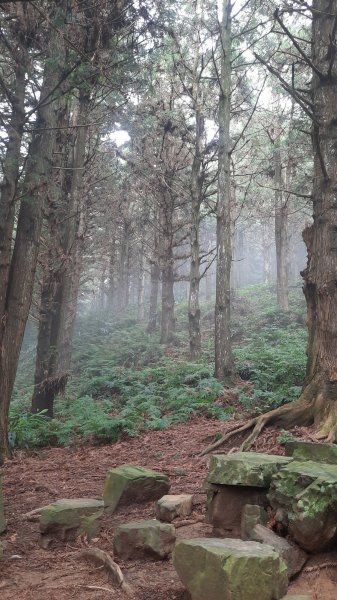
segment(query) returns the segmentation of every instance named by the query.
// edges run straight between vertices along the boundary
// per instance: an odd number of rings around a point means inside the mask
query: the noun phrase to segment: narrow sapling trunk
[[[194,157],[192,165],[191,182],[191,223],[190,242],[191,252],[190,275],[189,298],[188,310],[189,330],[190,359],[195,359],[200,357],[201,349],[200,313],[199,297],[200,275],[200,249],[199,238],[200,210],[202,199],[202,162],[201,147],[204,131],[204,119],[199,108],[196,109],[196,136],[194,152]]]
[[[275,186],[275,232],[277,279],[277,300],[279,307],[286,311],[289,311],[288,286],[288,204],[282,191],[283,187],[282,168],[280,145],[280,132],[278,128],[276,132],[277,137],[274,142],[274,164],[275,176],[274,180]]]
[[[220,380],[226,382],[232,381],[234,376],[234,362],[231,344],[230,313],[230,280],[232,256],[232,234],[230,156],[230,110],[231,88],[231,5],[230,0],[223,0],[222,6],[223,10],[221,29],[221,47],[222,51],[220,83],[219,112],[219,144],[218,167],[218,196],[216,213],[217,217],[217,256],[216,281],[215,330],[215,376]]]

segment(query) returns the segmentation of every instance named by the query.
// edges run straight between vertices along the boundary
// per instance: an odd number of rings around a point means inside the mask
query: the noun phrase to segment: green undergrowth
[[[122,435],[134,436],[145,430],[159,430],[180,422],[186,422],[197,414],[224,421],[232,415],[235,408],[221,404],[223,385],[213,378],[212,302],[202,308],[203,352],[201,362],[193,363],[188,361],[188,349],[186,304],[177,305],[177,329],[175,343],[168,351],[160,344],[158,335],[149,336],[142,325],[138,325],[132,314],[122,319],[86,316],[78,319],[73,356],[72,375],[64,397],[59,397],[55,403],[55,418],[50,420],[43,415],[33,415],[29,413],[34,367],[34,350],[36,335],[33,329],[29,328],[23,349],[10,412],[10,443],[12,447],[33,447],[51,444],[68,445],[80,439],[101,443],[116,441]],[[252,382],[248,389],[239,387],[237,391],[243,409],[256,413],[292,400],[298,395],[304,377],[306,333],[303,321],[304,307],[301,291],[295,288],[291,294],[290,311],[285,314],[276,307],[274,291],[264,286],[252,286],[233,297],[233,340],[237,368],[243,379]]]

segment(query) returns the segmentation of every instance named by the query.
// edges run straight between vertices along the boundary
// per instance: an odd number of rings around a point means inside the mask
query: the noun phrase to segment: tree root
[[[293,402],[270,411],[262,415],[252,418],[242,425],[238,425],[225,434],[217,441],[206,448],[199,455],[203,456],[218,448],[233,437],[242,432],[252,430],[250,434],[241,445],[240,450],[247,451],[251,448],[257,438],[265,427],[268,425],[276,424],[282,427],[289,427],[297,425],[310,425],[314,420],[314,404],[307,401],[307,393],[303,393],[299,399]]]

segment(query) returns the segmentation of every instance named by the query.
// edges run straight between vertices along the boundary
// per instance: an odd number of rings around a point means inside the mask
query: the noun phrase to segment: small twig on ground
[[[111,588],[99,586],[89,585],[85,585],[87,586],[78,586],[89,590],[98,591],[102,591],[109,592],[114,595],[115,593],[115,591]]]
[[[39,508],[32,510],[22,515],[23,518],[29,521],[36,522],[39,520],[43,507],[39,507]]]

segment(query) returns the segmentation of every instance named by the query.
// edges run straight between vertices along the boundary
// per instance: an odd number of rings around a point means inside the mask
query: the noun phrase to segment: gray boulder
[[[187,589],[193,600],[278,600],[283,597],[287,590],[288,584],[286,566],[277,553],[269,546],[253,542],[229,539],[200,538],[178,541],[173,554],[173,562],[180,579]]]
[[[104,486],[103,499],[106,512],[111,514],[119,504],[138,503],[153,500],[157,500],[167,493],[170,487],[170,483],[168,477],[161,473],[148,469],[134,465],[124,464],[108,472]]]
[[[144,557],[151,557],[155,559],[165,559],[172,553],[176,539],[174,526],[170,524],[161,522],[154,519],[123,524],[116,528],[114,539],[114,553],[120,557],[126,559]]]
[[[168,522],[172,522],[176,518],[180,516],[187,516],[191,514],[193,507],[193,496],[186,494],[181,494],[179,495],[166,495],[157,501],[156,506],[156,518],[161,521]]]
[[[89,539],[96,536],[99,530],[101,517],[103,516],[103,501],[94,499],[83,498],[77,499],[61,499],[43,508],[40,517],[40,531],[42,535],[41,544],[45,548],[55,539],[63,541],[73,540],[80,534],[85,533]]]
[[[307,551],[312,552],[321,552],[327,550],[337,542],[337,465],[331,465],[308,461],[295,461],[281,468],[273,477],[268,497],[271,505],[275,510],[275,518],[288,526],[289,531],[297,544]]]
[[[288,577],[291,578],[300,572],[308,558],[307,554],[295,544],[291,544],[285,539],[275,534],[273,531],[262,525],[258,524],[251,530],[250,539],[254,541],[269,545],[280,555],[287,567]]]
[[[287,456],[291,456],[295,461],[304,460],[311,460],[311,461],[337,465],[337,445],[333,444],[298,441],[293,440],[285,443],[285,452]]]
[[[210,484],[216,484],[240,486],[248,486],[264,488],[268,488],[273,474],[278,472],[281,467],[286,465],[293,460],[288,457],[270,455],[261,453],[247,452],[239,452],[228,455],[214,455],[211,457],[208,475],[206,481]]]

